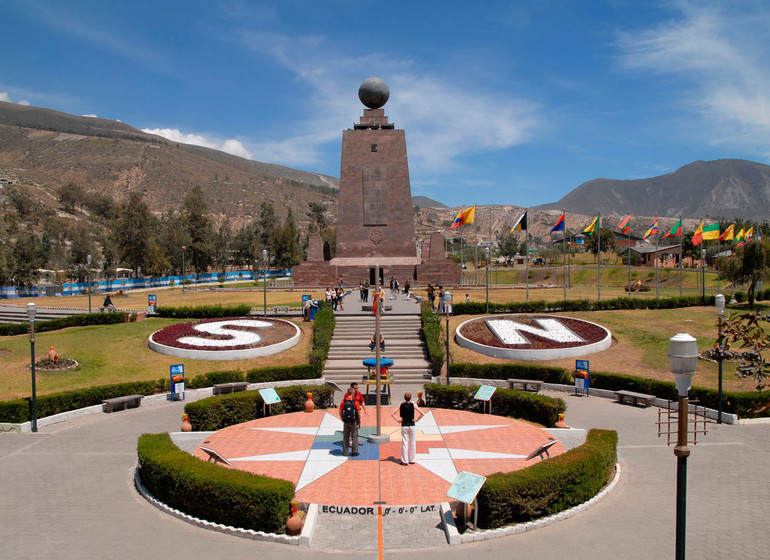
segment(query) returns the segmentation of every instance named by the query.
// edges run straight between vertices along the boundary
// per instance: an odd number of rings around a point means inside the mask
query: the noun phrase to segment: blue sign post
[[[171,400],[178,400],[179,395],[181,395],[181,399],[185,400],[184,364],[170,365],[170,380]]]
[[[157,298],[156,300],[156,295],[152,294],[148,294],[148,308],[147,313],[151,315],[151,314],[155,314],[156,308]]]
[[[474,396],[474,399],[489,403],[489,412],[491,415],[491,398],[496,390],[495,386],[482,386],[478,390]],[[484,410],[487,405],[483,405]]]
[[[576,360],[575,372],[574,376],[575,380],[575,395],[577,395],[579,390],[585,390],[587,398],[589,395],[589,383],[590,379],[589,362],[588,360]]]

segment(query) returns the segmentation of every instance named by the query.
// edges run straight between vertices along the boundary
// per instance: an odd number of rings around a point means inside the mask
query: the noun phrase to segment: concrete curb
[[[521,533],[547,526],[562,520],[567,519],[583,512],[597,503],[610,493],[621,479],[621,468],[619,463],[616,463],[616,471],[612,481],[607,486],[591,499],[574,507],[545,518],[540,518],[526,523],[513,525],[485,531],[479,531],[467,532],[460,536],[460,543],[474,542],[507,536]],[[449,531],[445,522],[445,529],[447,532],[449,544],[456,544],[449,540]],[[442,518],[444,519],[444,511],[442,506]],[[449,515],[451,518],[451,509],[449,509]],[[454,526],[454,521],[452,518],[452,523]]]
[[[175,509],[158,500],[147,491],[140,479],[138,465],[135,470],[134,481],[135,486],[140,495],[145,498],[148,502],[163,512],[192,525],[217,532],[260,541],[273,542],[284,544],[297,545],[304,544],[308,546],[311,539],[306,534],[306,529],[310,516],[306,517],[306,523],[300,536],[291,536],[229,526],[200,519]],[[313,527],[307,527],[308,535],[312,535]],[[306,543],[302,542],[303,537],[306,537]],[[315,524],[315,515],[311,522]]]

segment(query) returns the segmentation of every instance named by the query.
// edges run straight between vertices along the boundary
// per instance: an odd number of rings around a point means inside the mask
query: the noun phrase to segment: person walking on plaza
[[[358,437],[359,413],[361,406],[356,399],[356,394],[357,390],[351,386],[346,394],[343,398],[340,404],[339,411],[340,418],[343,423],[343,440],[342,444],[343,452],[343,456],[347,456],[351,455],[354,457],[359,455],[359,441]],[[352,447],[352,455],[350,452]]]
[[[409,300],[410,298],[410,282],[407,280],[404,285],[403,292],[405,295],[405,300]]]
[[[428,283],[427,292],[427,296],[431,304],[433,312],[434,310],[435,312],[435,291],[432,285]]]
[[[401,453],[401,465],[414,464],[416,460],[416,429],[415,422],[420,420],[424,414],[420,408],[410,401],[412,396],[410,392],[404,392],[404,401],[392,414],[393,418],[401,423],[401,434],[402,438]]]

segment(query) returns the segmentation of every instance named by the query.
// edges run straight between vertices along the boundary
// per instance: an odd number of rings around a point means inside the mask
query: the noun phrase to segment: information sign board
[[[177,396],[180,395],[183,401],[185,396],[184,369],[184,364],[176,364],[170,366],[170,372],[171,384],[170,382],[171,396],[172,400],[176,400]]]
[[[485,401],[489,401],[496,390],[496,386],[486,386],[482,385],[478,390],[474,396],[474,399]]]
[[[156,296],[157,295],[152,294],[148,294],[148,314],[155,314],[157,301]]]
[[[486,480],[484,476],[464,471],[460,471],[448,490],[446,495],[451,499],[459,501],[468,504],[473,503],[476,497]]]
[[[275,404],[281,402],[281,400],[274,388],[268,388],[264,389],[259,389],[259,393],[263,400],[264,404],[269,405]]]

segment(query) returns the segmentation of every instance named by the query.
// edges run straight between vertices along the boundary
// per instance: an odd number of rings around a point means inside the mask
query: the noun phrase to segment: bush
[[[188,403],[185,407],[185,411],[189,416],[192,427],[197,431],[216,431],[228,426],[238,424],[263,417],[263,401],[258,391],[247,391],[212,397],[195,402]],[[305,386],[280,387],[275,389],[282,401],[272,406],[272,415],[304,410],[304,405],[307,393],[313,393],[313,401],[318,408],[330,408],[333,403],[334,389],[329,386],[319,385]]]
[[[310,354],[309,361],[311,365],[315,368],[316,373],[315,377],[321,377],[323,374],[323,369],[328,353],[335,326],[335,317],[330,302],[322,302],[316,314],[314,323],[313,334],[313,347]]]
[[[619,298],[598,301],[580,300],[572,300],[553,302],[536,301],[528,302],[514,302],[505,304],[489,303],[490,314],[499,313],[507,313],[511,314],[522,313],[533,314],[537,313],[552,312],[589,311],[625,309],[666,309],[707,305],[713,305],[713,295],[704,302],[699,296],[687,296],[679,298],[642,299],[638,298]],[[485,314],[487,304],[479,302],[459,302],[454,304],[453,309],[455,315],[472,314]]]
[[[242,528],[275,533],[283,532],[289,513],[289,502],[294,496],[293,486],[290,482],[252,474],[241,470],[227,468],[203,461],[181,450],[173,444],[168,434],[144,434],[138,439],[137,449],[140,477],[144,485],[153,496],[170,506],[191,515],[209,521]]]
[[[186,381],[186,388],[194,389],[210,387],[216,384],[235,382],[240,382],[244,381],[244,374],[239,370],[223,370],[221,371],[214,371],[193,377]]]
[[[588,432],[586,443],[563,454],[535,464],[528,468],[508,473],[497,473],[488,477],[478,496],[479,526],[486,528],[495,528],[514,523],[525,522],[536,518],[555,514],[585,502],[597,494],[610,480],[613,474],[616,461],[617,432],[593,429]]]
[[[423,301],[421,307],[421,316],[422,332],[426,345],[430,363],[431,363],[431,374],[434,376],[439,376],[445,359],[444,347],[441,342],[441,317],[437,314],[433,312],[432,307],[429,301]]]
[[[246,379],[251,383],[260,383],[289,380],[312,379],[317,377],[317,373],[316,369],[313,365],[308,364],[304,365],[279,367],[269,367],[249,370],[246,375]]]
[[[565,384],[572,384],[572,376],[564,368],[554,367],[549,367],[533,364],[476,364],[454,363],[449,365],[451,377],[491,379],[507,379],[511,378],[541,380],[548,383]]]
[[[35,322],[35,332],[47,332],[77,326],[100,325],[124,323],[129,320],[128,314],[124,312],[116,312],[114,313],[102,313],[80,314],[70,316],[46,321]],[[14,324],[0,325],[0,336],[10,336],[29,333],[29,323],[23,323],[21,324]]]
[[[498,388],[493,397],[493,406],[497,415],[512,417],[538,423],[552,428],[558,419],[558,414],[566,411],[566,405],[563,400],[516,390]],[[483,402],[472,398],[480,386],[451,386],[432,384],[424,385],[426,406],[431,407],[479,412],[483,412]]]
[[[746,296],[745,292],[741,291],[735,291],[733,295],[735,299],[738,303],[742,303],[746,300]]]
[[[175,318],[200,319],[230,317],[237,317],[248,316],[251,311],[251,307],[247,305],[241,305],[226,307],[219,305],[206,305],[208,306],[186,307],[158,307],[156,310],[156,316],[166,318]]]

